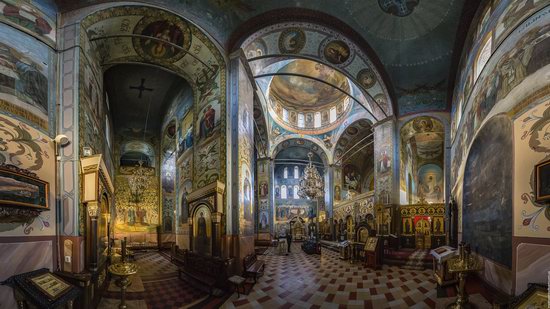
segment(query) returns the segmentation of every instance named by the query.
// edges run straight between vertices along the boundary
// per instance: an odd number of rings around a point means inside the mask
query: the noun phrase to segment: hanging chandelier
[[[147,174],[147,169],[142,166],[144,162],[140,160],[139,165],[134,168],[133,172],[128,181],[130,190],[130,202],[137,204],[141,202],[143,198],[144,191],[149,187],[151,181]]]
[[[298,195],[302,198],[307,198],[312,199],[319,198],[324,196],[324,182],[317,169],[313,166],[312,161],[312,157],[313,155],[311,152],[308,153],[309,163],[304,170],[303,176],[300,178],[299,183]]]

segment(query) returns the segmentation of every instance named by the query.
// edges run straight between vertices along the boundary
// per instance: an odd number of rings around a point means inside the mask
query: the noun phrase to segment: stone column
[[[87,234],[86,241],[89,253],[88,257],[88,269],[93,272],[97,270],[98,264],[98,253],[97,249],[98,245],[97,237],[98,233],[98,222],[97,222],[99,210],[98,201],[93,201],[86,204],[87,209],[89,226],[87,228]]]

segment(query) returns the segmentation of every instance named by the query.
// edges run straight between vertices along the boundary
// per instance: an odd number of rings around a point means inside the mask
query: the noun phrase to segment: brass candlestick
[[[458,279],[459,277],[457,292],[457,299],[446,307],[448,309],[477,308],[475,304],[469,302],[468,296],[465,290],[465,285],[467,274],[471,272],[476,272],[482,270],[482,264],[474,257],[470,255],[470,247],[463,242],[459,244],[459,256],[448,259],[448,269],[450,273],[458,273]]]
[[[120,277],[120,281],[119,281],[121,289],[121,303],[119,304],[119,308],[122,309],[128,308],[125,303],[125,298],[126,290],[130,283],[129,276],[137,273],[138,269],[137,264],[123,262],[115,264],[109,266],[109,272],[114,275]]]

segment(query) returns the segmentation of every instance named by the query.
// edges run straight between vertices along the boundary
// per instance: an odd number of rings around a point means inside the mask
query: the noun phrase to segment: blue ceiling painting
[[[203,1],[189,0],[150,0],[148,4],[169,8],[191,20],[204,29],[223,46],[228,42],[232,34],[248,20],[261,14],[274,10],[285,8],[297,8],[317,11],[337,18],[355,30],[372,48],[387,72],[398,102],[398,115],[431,110],[443,110],[447,108],[446,94],[456,35],[465,0],[341,0],[336,6],[333,0],[306,1],[286,0],[267,0],[263,1],[243,0],[207,0]],[[87,0],[80,1],[70,0],[57,0],[56,2],[62,12],[105,1]]]

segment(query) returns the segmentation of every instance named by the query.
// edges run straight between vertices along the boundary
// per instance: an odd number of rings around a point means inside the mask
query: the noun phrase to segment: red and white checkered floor
[[[282,255],[277,255],[272,251],[262,257],[266,263],[265,273],[253,287],[248,295],[241,295],[238,299],[236,292],[224,304],[221,308],[444,308],[446,304],[453,301],[454,297],[437,298],[436,285],[431,270],[419,271],[402,269],[396,266],[385,266],[380,270],[376,271],[363,267],[360,263],[352,264],[348,261],[339,260],[337,253],[323,249],[321,256],[317,255],[307,255],[300,249],[299,244],[292,244],[292,252],[288,256]],[[470,301],[474,302],[480,308],[491,308],[490,304],[482,294],[476,291],[470,294]]]

